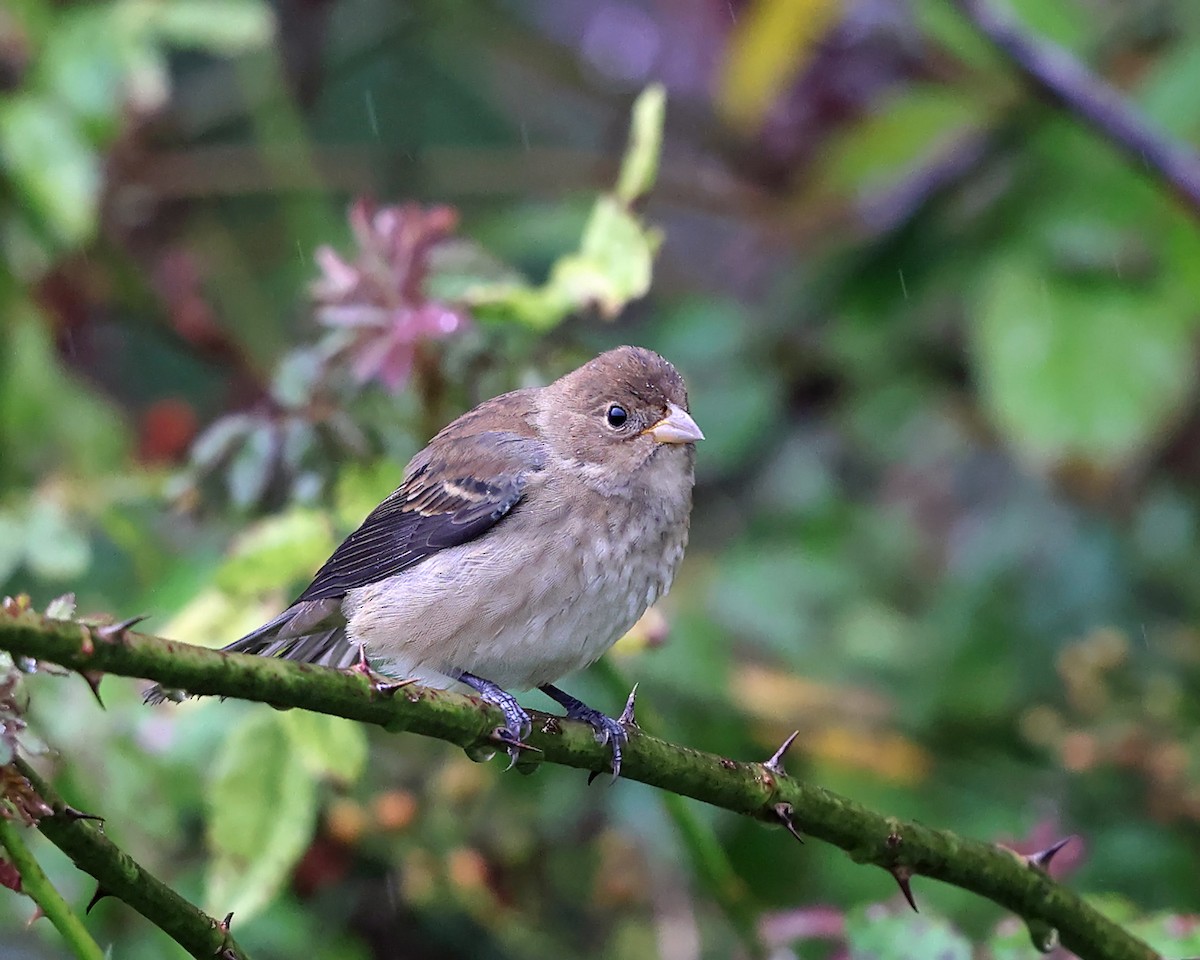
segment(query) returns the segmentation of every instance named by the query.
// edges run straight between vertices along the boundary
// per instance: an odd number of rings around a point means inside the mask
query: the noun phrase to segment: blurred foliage
[[[662,735],[741,758],[764,757],[799,727],[788,769],[878,808],[1032,852],[1075,833],[1053,868],[1171,956],[1198,953],[1194,897],[1199,816],[1200,412],[1196,399],[1200,229],[1191,211],[1068,117],[1036,101],[946,0],[508,3],[17,0],[0,12],[0,590],[31,593],[39,607],[69,588],[83,613],[154,614],[154,631],[219,646],[270,617],[395,482],[405,461],[437,427],[485,396],[547,379],[618,341],[659,348],[684,371],[703,430],[692,546],[680,580],[659,611],[615,651],[608,668],[633,681]],[[889,878],[824,848],[624,782],[605,790],[561,769],[528,778],[471,762],[448,746],[230,701],[143,708],[137,683],[103,680],[104,711],[81,680],[0,668],[1,751],[19,734],[79,807],[105,814],[109,835],[192,900],[237,916],[238,939],[261,958],[727,957],[737,952],[747,909],[774,957],[1032,956],[1023,924],[962,891],[914,881],[922,915],[910,915]],[[1200,14],[1189,0],[1011,0],[1025,27],[1092,63],[1164,132],[1199,142]],[[87,922],[124,959],[175,956],[164,936],[110,899]],[[60,956],[59,944],[26,900],[0,890],[3,955]],[[70,903],[86,905],[93,886],[45,843],[34,849]],[[582,698],[617,709],[610,673],[594,670],[567,682]]]

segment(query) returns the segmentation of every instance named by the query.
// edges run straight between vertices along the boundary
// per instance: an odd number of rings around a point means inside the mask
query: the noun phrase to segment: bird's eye
[[[616,404],[611,404],[606,413],[606,420],[610,427],[617,429],[623,426],[626,422],[628,418],[628,413],[624,408]]]

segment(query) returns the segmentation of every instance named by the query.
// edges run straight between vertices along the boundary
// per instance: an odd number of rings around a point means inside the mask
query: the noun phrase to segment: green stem
[[[82,960],[105,960],[105,954],[53,885],[29,850],[20,834],[20,829],[12,819],[0,815],[0,843],[7,851],[9,859],[20,875],[22,891],[33,900],[58,931],[75,956]]]
[[[250,960],[233,938],[217,921],[177,894],[109,840],[93,822],[80,818],[36,771],[23,760],[17,759],[14,764],[55,813],[38,821],[38,829],[73,861],[77,867],[97,880],[98,891],[121,900],[152,922],[198,960]]]
[[[858,863],[875,865],[891,872],[933,878],[977,893],[1025,918],[1058,930],[1062,944],[1084,960],[1159,960],[1155,951],[1020,856],[1007,849],[875,812],[852,800],[755,762],[739,761],[695,750],[634,731],[626,748],[622,772],[625,777],[769,823],[779,824],[779,810],[788,810],[795,829],[843,849]],[[76,622],[50,620],[30,611],[13,616],[0,615],[0,647],[18,655],[48,660],[78,671],[98,671],[150,679],[197,694],[229,696],[301,708],[437,738],[475,749],[492,746],[491,733],[503,721],[499,711],[475,698],[413,685],[389,695],[372,689],[366,677],[358,673],[244,654],[231,654],[132,632],[91,628]],[[573,722],[540,723],[537,712],[529,742],[541,751],[524,759],[596,771],[607,769],[607,748],[597,743],[589,726]],[[780,830],[784,842],[794,842]]]

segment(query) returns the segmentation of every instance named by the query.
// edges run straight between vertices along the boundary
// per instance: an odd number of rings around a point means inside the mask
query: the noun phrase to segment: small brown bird
[[[555,687],[553,681],[599,658],[670,587],[688,540],[695,445],[704,436],[689,414],[685,383],[671,363],[648,349],[624,346],[605,353],[547,386],[513,391],[484,402],[446,426],[407,466],[402,482],[334,552],[305,591],[278,617],[224,649],[345,668],[366,657],[383,673],[445,688],[461,682],[501,709],[507,725],[496,733],[515,759],[531,718],[508,691],[538,687],[611,747],[613,774],[619,773],[626,732],[622,724]]]

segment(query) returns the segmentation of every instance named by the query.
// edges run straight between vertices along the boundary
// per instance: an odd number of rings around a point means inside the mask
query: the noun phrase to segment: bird
[[[400,485],[338,546],[297,599],[274,619],[222,649],[347,669],[369,663],[382,673],[445,689],[461,684],[500,710],[505,722],[493,735],[515,761],[531,728],[531,718],[511,692],[537,688],[563,707],[566,718],[585,722],[609,749],[612,776],[619,776],[627,731],[623,724],[555,686],[557,680],[596,661],[669,589],[684,556],[690,525],[696,442],[705,436],[690,414],[685,380],[668,360],[647,348],[620,345],[545,386],[520,389],[486,400],[449,423],[407,464]],[[168,694],[155,687],[146,699],[160,702]]]

